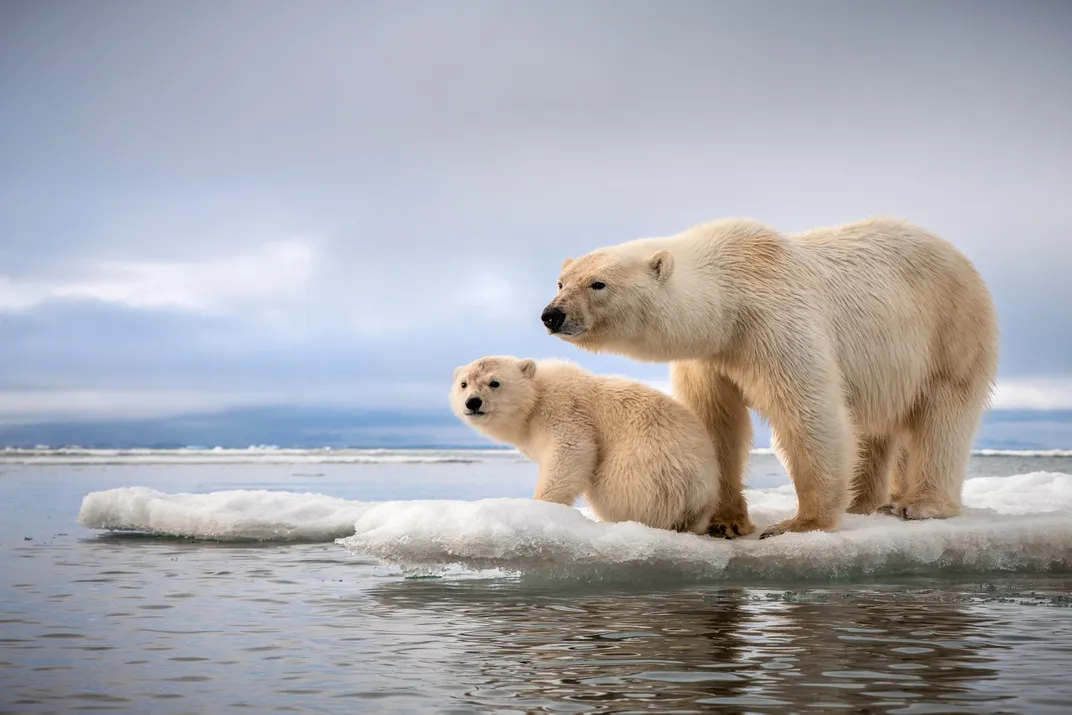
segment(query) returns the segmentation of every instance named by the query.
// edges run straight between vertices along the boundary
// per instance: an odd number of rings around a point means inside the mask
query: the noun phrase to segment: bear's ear
[[[534,360],[530,359],[525,359],[518,362],[518,367],[522,375],[527,378],[530,378],[534,376],[536,371],[536,364]]]
[[[454,371],[453,376],[453,380],[456,382],[459,378],[461,373],[466,366],[458,366]]]
[[[658,281],[662,282],[669,278],[673,270],[673,257],[667,250],[660,250],[651,256],[648,260],[649,267]]]
[[[573,258],[566,258],[562,264],[560,272],[564,272],[568,266],[572,264],[574,260]]]

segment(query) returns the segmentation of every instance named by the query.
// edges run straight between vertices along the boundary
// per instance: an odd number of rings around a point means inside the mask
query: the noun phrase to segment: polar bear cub
[[[483,358],[456,369],[449,400],[456,415],[479,432],[498,441],[511,444],[539,465],[539,481],[533,498],[571,506],[580,495],[603,522],[635,521],[658,528],[706,535],[718,503],[720,481],[713,443],[701,421],[681,403],[649,386],[619,377],[597,376],[570,362],[500,356]]]

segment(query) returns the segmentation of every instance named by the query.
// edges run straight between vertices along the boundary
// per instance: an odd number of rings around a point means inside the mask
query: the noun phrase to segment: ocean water
[[[1065,713],[1072,687],[1072,453],[994,453],[974,456],[965,490],[966,514],[948,521],[907,523],[888,517],[848,517],[842,532],[728,542],[652,530],[635,524],[600,524],[582,510],[530,501],[537,469],[512,452],[262,451],[132,452],[70,451],[0,452],[0,712],[75,712],[83,710],[166,713],[267,712],[722,712]],[[768,453],[751,459],[749,501],[759,524],[791,512],[796,503],[781,465]]]

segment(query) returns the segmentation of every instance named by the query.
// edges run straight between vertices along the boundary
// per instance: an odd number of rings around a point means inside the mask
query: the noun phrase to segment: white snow
[[[138,486],[87,494],[77,521],[88,528],[129,530],[220,540],[326,541],[336,538],[347,549],[414,571],[432,571],[449,565],[554,577],[647,580],[657,578],[733,580],[746,579],[844,578],[868,574],[1024,572],[1072,568],[1072,475],[1039,472],[1016,476],[969,479],[964,486],[965,513],[953,519],[907,522],[888,516],[846,516],[838,533],[788,534],[764,540],[753,537],[729,541],[652,529],[636,523],[603,524],[579,509],[525,499],[441,500],[378,502],[354,502],[321,495],[262,491],[231,491],[206,494],[166,494]],[[791,485],[747,492],[753,519],[761,526],[792,515],[797,501]]]

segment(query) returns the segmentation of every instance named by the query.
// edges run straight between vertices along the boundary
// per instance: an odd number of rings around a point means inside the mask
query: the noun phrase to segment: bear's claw
[[[959,509],[938,504],[919,504],[894,502],[880,507],[875,512],[893,516],[906,520],[923,520],[937,518],[948,518],[959,514]]]

